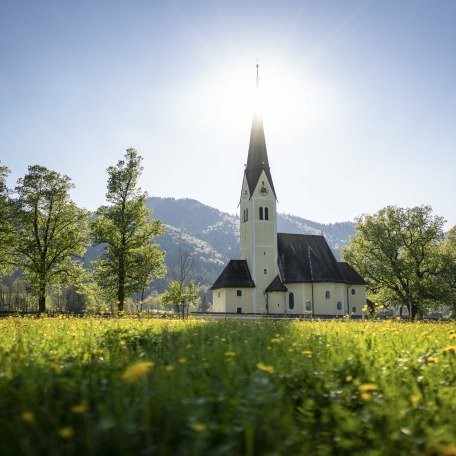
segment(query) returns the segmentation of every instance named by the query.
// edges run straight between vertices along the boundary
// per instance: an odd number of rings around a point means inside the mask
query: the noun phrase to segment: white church
[[[240,203],[240,259],[230,261],[212,286],[213,294],[213,312],[238,313],[257,313],[326,316],[361,315],[363,307],[366,303],[366,283],[348,263],[337,261],[324,237],[319,235],[277,233],[277,199],[269,165],[262,119],[259,114],[255,114],[252,123],[248,156],[243,178]]]

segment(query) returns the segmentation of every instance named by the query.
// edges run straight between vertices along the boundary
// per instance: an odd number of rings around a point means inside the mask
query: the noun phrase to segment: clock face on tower
[[[248,195],[248,191],[249,190],[245,189],[243,191],[243,196],[245,199]]]
[[[264,181],[263,180],[262,185],[259,191],[262,197],[263,196],[267,196],[269,192],[268,188],[264,185]]]

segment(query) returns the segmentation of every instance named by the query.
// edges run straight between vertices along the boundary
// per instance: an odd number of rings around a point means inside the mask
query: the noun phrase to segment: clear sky
[[[270,164],[279,202],[278,210],[321,222],[349,221],[361,213],[372,213],[389,204],[404,206],[428,204],[448,220],[447,229],[456,223],[456,2],[452,0],[316,1],[168,1],[0,0],[0,161],[12,169],[11,185],[26,172],[27,165],[40,164],[71,176],[75,184],[74,201],[92,210],[104,202],[107,166],[117,163],[128,147],[135,147],[144,157],[143,189],[156,196],[190,197],[230,213],[236,212],[247,153],[255,87],[255,63],[259,60],[264,123]]]

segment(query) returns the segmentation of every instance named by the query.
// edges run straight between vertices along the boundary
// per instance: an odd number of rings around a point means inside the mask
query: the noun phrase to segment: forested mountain
[[[217,277],[229,259],[239,258],[239,216],[230,215],[191,199],[181,199],[150,197],[147,203],[148,207],[154,211],[154,217],[159,219],[165,224],[166,234],[156,239],[167,253],[166,260],[169,270],[175,265],[180,252],[191,254],[194,261],[195,272],[203,280],[204,284],[210,286]],[[342,246],[346,245],[350,236],[354,234],[354,222],[344,222],[332,224],[321,224],[288,214],[278,214],[278,232],[310,234],[323,234],[337,257],[340,257],[339,250]],[[162,288],[163,284],[161,280],[157,285],[158,289]]]

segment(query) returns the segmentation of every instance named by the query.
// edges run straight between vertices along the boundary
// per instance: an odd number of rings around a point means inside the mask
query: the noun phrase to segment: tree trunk
[[[124,263],[121,259],[119,267],[118,288],[118,313],[123,312],[124,308],[125,294],[125,277],[126,275],[125,270]]]
[[[42,313],[46,311],[46,286],[45,284],[41,284],[39,290],[38,302],[39,304],[39,312]]]

